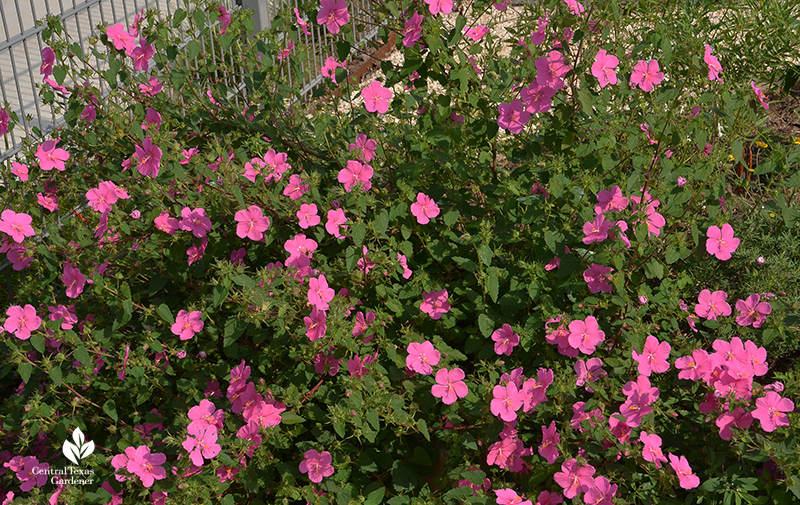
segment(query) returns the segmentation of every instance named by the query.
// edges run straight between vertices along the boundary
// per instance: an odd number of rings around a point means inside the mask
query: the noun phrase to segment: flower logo
[[[62,450],[67,459],[76,465],[80,465],[80,460],[81,460],[89,456],[94,451],[95,447],[94,443],[91,441],[85,441],[85,437],[80,428],[75,428],[72,438],[74,443],[67,440],[64,444]]]

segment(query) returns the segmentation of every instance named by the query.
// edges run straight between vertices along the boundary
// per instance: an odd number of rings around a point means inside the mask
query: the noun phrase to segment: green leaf
[[[33,368],[31,364],[27,362],[23,362],[18,365],[18,372],[23,382],[27,384],[29,382],[30,378]]]
[[[114,400],[108,399],[103,405],[103,411],[107,414],[116,422],[119,420],[116,407]]]
[[[492,261],[493,256],[493,252],[486,244],[482,244],[478,249],[477,253],[481,260],[486,266],[490,266]]]
[[[381,504],[385,494],[385,487],[380,487],[370,492],[365,501],[365,505],[379,505]]]
[[[252,278],[245,274],[240,274],[235,276],[231,279],[234,283],[247,289],[251,289],[255,287],[255,282]]]
[[[38,333],[30,335],[30,341],[34,348],[41,353],[43,353],[45,349],[45,340],[44,336]]]
[[[446,226],[450,227],[454,225],[457,221],[459,217],[459,212],[454,209],[447,211],[443,216],[443,221]]]
[[[180,90],[186,81],[187,71],[185,68],[171,68],[169,75],[173,87],[176,91]]]
[[[392,482],[395,489],[397,492],[412,491],[416,488],[418,481],[418,475],[411,467],[399,460],[395,460],[392,469]]]
[[[233,192],[238,204],[240,208],[244,208],[248,207],[245,204],[241,189],[238,186],[234,185],[233,188]]]
[[[354,242],[355,246],[360,248],[362,245],[365,237],[366,231],[366,224],[362,222],[358,222],[352,225],[352,235]]]
[[[52,364],[49,372],[49,376],[56,385],[62,385],[62,372],[60,367],[56,364]]]
[[[558,254],[556,247],[559,243],[563,242],[565,238],[562,233],[548,230],[544,235],[545,242],[548,247],[553,253]]]
[[[380,431],[380,421],[379,416],[376,410],[373,408],[368,410],[366,414],[366,418],[369,423],[376,431]]]
[[[166,304],[162,304],[157,308],[157,312],[168,324],[174,324],[175,320],[169,308]]]
[[[426,440],[430,442],[430,433],[429,433],[426,421],[422,419],[419,419],[416,424],[418,430],[426,439]]]
[[[478,322],[479,328],[484,337],[489,337],[493,333],[494,329],[494,321],[490,318],[484,314],[480,314],[478,318]]]
[[[221,505],[235,505],[235,499],[233,494],[228,494],[220,501]]]
[[[496,274],[493,273],[488,276],[486,283],[486,288],[490,296],[496,304],[498,299],[499,285],[499,280]]]
[[[351,44],[346,41],[340,41],[336,43],[336,47],[337,57],[338,61],[345,61],[349,57],[351,50]]]
[[[678,247],[671,243],[667,248],[665,255],[665,261],[669,264],[673,264],[682,258],[681,257]]]
[[[303,423],[306,419],[300,416],[293,412],[282,412],[281,415],[281,425],[288,425]]]
[[[180,8],[175,11],[174,17],[173,15],[172,26],[176,29],[187,16],[187,12],[183,9]]]
[[[88,366],[92,365],[92,360],[85,346],[79,346],[74,350],[74,355],[83,365]]]
[[[227,298],[229,291],[225,286],[220,284],[214,287],[213,292],[213,302],[214,306],[218,306],[222,304]]]
[[[382,209],[375,218],[375,220],[373,223],[373,228],[377,234],[381,235],[387,230],[389,221],[389,215],[387,209]]]
[[[201,51],[201,44],[198,40],[193,40],[188,42],[186,46],[187,55],[190,60],[195,60],[198,56]]]

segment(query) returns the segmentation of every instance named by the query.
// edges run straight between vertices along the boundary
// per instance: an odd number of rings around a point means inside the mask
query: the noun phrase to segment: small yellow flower
[[[794,137],[793,142],[795,144],[800,144],[800,137]]]
[[[730,153],[728,157],[729,161],[734,161],[735,159],[733,155],[731,154]]]
[[[773,218],[777,216],[773,213],[770,213],[770,217]]]
[[[769,147],[768,144],[765,143],[761,141],[757,141],[755,142],[757,146],[763,148],[767,148]]]

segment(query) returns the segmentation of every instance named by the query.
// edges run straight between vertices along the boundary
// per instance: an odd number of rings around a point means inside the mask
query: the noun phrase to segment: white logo
[[[70,442],[69,440],[65,441],[62,450],[67,459],[76,465],[80,465],[80,460],[81,460],[89,456],[94,450],[95,446],[92,441],[85,441],[85,437],[80,428],[75,428],[72,438],[74,443]]]

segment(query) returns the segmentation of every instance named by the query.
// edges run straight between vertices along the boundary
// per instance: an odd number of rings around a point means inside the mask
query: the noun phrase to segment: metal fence
[[[59,16],[65,29],[82,48],[85,55],[89,49],[88,42],[98,23],[113,24],[119,22],[129,25],[133,22],[135,15],[143,9],[155,8],[169,16],[187,0],[0,0],[0,108],[6,103],[10,104],[9,110],[17,114],[19,122],[14,130],[0,139],[0,164],[19,151],[22,138],[31,134],[35,127],[42,135],[56,126],[60,121],[52,107],[43,105],[37,87],[43,81],[39,71],[42,61],[41,51],[45,47],[41,35],[45,27],[36,25],[36,20],[52,14]],[[328,35],[325,27],[317,24],[315,19],[309,19],[310,36],[301,33],[300,42],[308,48],[307,56],[300,64],[302,79],[298,84],[302,98],[307,98],[323,80],[320,70],[328,56],[336,55],[333,39]],[[240,6],[255,11],[254,19],[257,31],[270,27],[274,18],[279,12],[290,13],[292,7],[299,7],[297,0],[225,0],[230,9]],[[374,23],[373,10],[368,0],[350,0],[351,23],[349,27],[362,50],[368,41],[375,38],[378,30]],[[94,67],[102,70],[107,62],[95,57]],[[292,87],[295,79],[288,72],[284,77]],[[97,84],[104,93],[105,83],[100,79]],[[359,32],[358,23],[367,27]],[[288,19],[294,21],[292,12]]]

